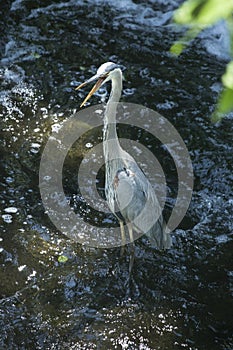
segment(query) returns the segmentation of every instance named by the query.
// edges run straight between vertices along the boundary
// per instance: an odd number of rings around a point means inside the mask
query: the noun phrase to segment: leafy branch
[[[186,32],[181,39],[175,42],[170,49],[172,54],[179,55],[192,39],[198,35],[202,30],[214,24],[220,20],[225,20],[228,27],[231,40],[231,60],[226,67],[226,70],[222,78],[223,89],[218,99],[217,105],[211,119],[214,122],[220,121],[224,114],[228,113],[233,110],[233,20],[232,16],[233,8],[233,0],[187,0],[177,9],[174,15],[174,20],[177,24],[182,25],[187,27]]]

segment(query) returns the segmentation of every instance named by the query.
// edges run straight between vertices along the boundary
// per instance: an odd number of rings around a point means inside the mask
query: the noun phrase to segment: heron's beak
[[[91,90],[84,100],[80,106],[81,107],[83,107],[85,104],[95,92],[99,89],[106,77],[100,77],[96,75],[94,76],[85,82],[79,85],[75,90],[79,90],[81,88],[85,86],[89,83],[98,79],[96,83]]]

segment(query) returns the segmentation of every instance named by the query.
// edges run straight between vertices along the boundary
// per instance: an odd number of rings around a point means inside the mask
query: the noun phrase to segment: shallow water
[[[227,116],[218,126],[211,124],[210,119],[220,88],[220,78],[227,60],[225,29],[223,24],[197,38],[178,59],[169,55],[169,47],[180,31],[170,21],[173,10],[179,5],[179,1],[149,1],[147,5],[142,1],[120,1],[116,4],[110,1],[102,1],[34,2],[6,1],[2,10],[1,67],[1,89],[0,188],[1,227],[0,242],[0,323],[1,329],[0,348],[6,349],[233,349],[232,294],[233,278],[232,255],[233,209],[232,190],[232,115]],[[119,248],[111,249],[89,248],[73,242],[58,232],[44,212],[38,186],[38,171],[43,148],[51,132],[76,111],[86,91],[74,92],[74,86],[92,75],[101,62],[112,60],[126,66],[122,101],[142,104],[156,110],[168,119],[180,133],[189,150],[194,170],[194,191],[189,211],[173,235],[174,245],[168,253],[160,253],[143,238],[136,242],[136,256],[130,282],[128,278],[129,250],[121,257]],[[69,153],[65,164],[63,181],[66,195],[73,206],[83,205],[77,187],[76,162],[81,158],[79,147]],[[166,173],[169,193],[165,215],[168,215],[176,193],[176,174],[173,165],[161,146],[153,141],[149,146],[155,151]],[[106,94],[106,89],[91,99],[92,104],[101,102]],[[144,141],[137,129],[128,130],[132,139]],[[64,263],[57,261],[60,255],[68,256],[68,261]],[[103,184],[103,177],[100,172],[100,189]],[[94,136],[89,142],[97,142]]]

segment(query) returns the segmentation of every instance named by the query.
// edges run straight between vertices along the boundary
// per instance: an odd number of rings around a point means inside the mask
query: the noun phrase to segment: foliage
[[[68,261],[68,257],[64,256],[65,255],[60,255],[58,258],[58,262],[60,263],[64,263]]]
[[[224,19],[228,26],[231,39],[231,56],[233,57],[233,20],[232,16],[233,8],[233,0],[186,0],[174,14],[174,19],[177,24],[187,26],[187,31],[181,39],[173,44],[170,50],[174,55],[179,55],[187,45],[189,41],[195,37],[203,29],[214,24],[218,21]],[[222,76],[223,90],[219,97],[216,109],[212,116],[212,121],[219,121],[224,113],[227,113],[233,110],[233,58],[227,65],[225,74]]]

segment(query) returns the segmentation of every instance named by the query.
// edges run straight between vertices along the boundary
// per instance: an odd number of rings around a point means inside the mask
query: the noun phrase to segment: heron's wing
[[[137,222],[140,230],[145,233],[149,230],[153,222],[158,219],[161,215],[161,209],[158,201],[154,191],[150,183],[146,177],[137,165],[132,164],[127,168],[119,169],[116,175],[115,186],[115,199],[119,208],[122,214],[128,221],[133,222],[137,227]],[[140,225],[140,222],[145,221],[144,225]]]
[[[125,220],[131,223],[135,231],[144,233],[148,236],[152,244],[161,249],[170,247],[171,243],[170,236],[166,233],[162,215],[162,211],[155,193],[150,183],[142,171],[135,162],[128,162],[128,168],[120,169],[117,174],[117,183],[115,187],[115,200],[120,211]]]

